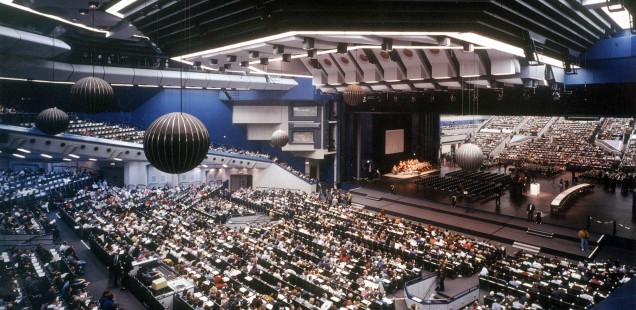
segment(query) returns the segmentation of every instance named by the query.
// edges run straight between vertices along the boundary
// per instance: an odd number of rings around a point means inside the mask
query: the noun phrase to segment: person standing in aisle
[[[438,282],[437,291],[444,291],[445,289],[444,285],[445,275],[445,260],[441,260],[440,264],[437,271],[437,276]]]
[[[587,251],[588,249],[588,242],[589,234],[585,228],[581,228],[578,233],[578,237],[580,238],[581,248],[582,251]]]
[[[111,257],[111,265],[109,266],[110,276],[112,280],[112,285],[113,287],[117,287],[121,276],[122,270],[121,265],[122,267],[122,262],[120,261],[124,258],[118,253],[120,252],[115,252]]]
[[[527,205],[527,220],[532,222],[535,209],[535,206],[532,202]]]
[[[499,191],[497,191],[495,195],[495,204],[496,206],[500,206],[501,202],[500,197],[501,199],[501,195]]]

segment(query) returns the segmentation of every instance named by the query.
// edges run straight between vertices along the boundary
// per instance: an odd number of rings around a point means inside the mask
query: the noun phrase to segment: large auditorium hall
[[[618,309],[636,306],[636,85],[636,0],[0,0],[0,309],[159,310],[305,310]]]

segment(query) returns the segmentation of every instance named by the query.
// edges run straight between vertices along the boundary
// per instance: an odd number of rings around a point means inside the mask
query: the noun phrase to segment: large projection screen
[[[385,154],[391,154],[400,153],[404,152],[404,129],[399,129],[395,130],[387,130],[385,133]]]

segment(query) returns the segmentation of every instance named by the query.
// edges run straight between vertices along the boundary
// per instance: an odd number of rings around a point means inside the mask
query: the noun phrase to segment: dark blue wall
[[[626,31],[622,37],[604,39],[597,42],[581,57],[581,67],[576,75],[567,75],[565,79],[566,84],[580,84],[631,83],[636,82],[636,36],[631,35]]]

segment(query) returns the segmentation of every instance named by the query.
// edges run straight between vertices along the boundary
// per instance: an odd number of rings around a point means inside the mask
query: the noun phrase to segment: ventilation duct
[[[25,57],[29,57],[50,58],[71,50],[71,47],[63,41],[53,38],[0,26],[0,53],[7,54],[13,54]]]
[[[51,69],[55,68],[56,81],[65,81],[74,82],[84,77],[93,76],[101,78],[111,83],[116,83],[142,85],[177,86],[182,82],[184,86],[215,88],[232,88],[260,90],[288,90],[298,85],[295,79],[271,76],[268,80],[265,76],[247,75],[237,75],[201,72],[185,72],[166,70],[138,69],[130,68],[97,66],[70,64],[55,62],[39,59],[34,59],[14,56],[5,58],[0,64],[0,70],[2,77],[19,78],[33,80],[49,80],[52,75]]]

